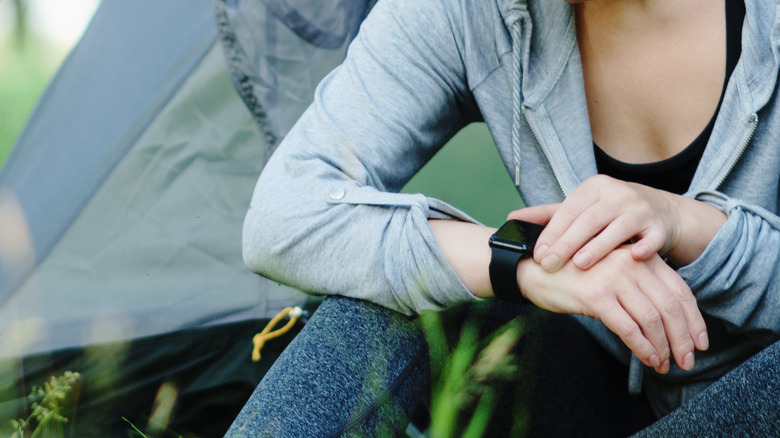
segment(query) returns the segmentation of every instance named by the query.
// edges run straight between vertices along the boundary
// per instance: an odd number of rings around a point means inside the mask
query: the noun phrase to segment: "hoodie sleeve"
[[[728,214],[728,219],[699,258],[692,263],[677,271],[688,283],[696,296],[701,311],[733,324],[735,331],[758,333],[769,331],[780,334],[780,319],[777,314],[780,306],[780,220],[778,216],[760,207],[744,204],[721,193],[711,192],[701,192],[695,198],[713,205]]]
[[[317,89],[315,99],[268,162],[258,182],[244,224],[243,241],[244,261],[252,271],[310,293],[343,295],[372,301],[408,315],[476,299],[461,282],[438,248],[427,221],[430,217],[474,221],[443,202],[418,194],[396,193],[455,132],[479,116],[465,81],[465,75],[449,12],[439,0],[378,1],[349,50],[345,62],[324,79]]]

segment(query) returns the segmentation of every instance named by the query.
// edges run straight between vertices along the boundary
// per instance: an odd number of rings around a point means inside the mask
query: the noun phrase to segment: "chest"
[[[716,112],[726,77],[726,33],[725,14],[722,2],[712,2],[715,7],[708,8],[696,17],[685,21],[685,25],[671,24],[626,35],[605,34],[605,29],[595,29],[578,16],[578,42],[583,68],[583,76],[592,138],[605,153],[618,160],[631,163],[644,163],[664,160],[681,152],[702,132]]]

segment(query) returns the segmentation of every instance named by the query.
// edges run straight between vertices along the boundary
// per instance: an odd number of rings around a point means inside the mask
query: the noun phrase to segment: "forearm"
[[[429,220],[429,224],[438,245],[444,256],[460,279],[473,294],[479,297],[492,297],[493,293],[489,277],[489,266],[491,255],[491,251],[488,245],[489,237],[497,230],[494,228],[465,222],[446,220]]]
[[[780,276],[777,268],[780,264],[780,219],[774,213],[758,207],[744,204],[717,194],[707,200],[729,212],[728,220],[701,256],[688,265],[678,269],[678,273],[689,283],[695,294],[700,308],[705,312],[728,322],[740,331],[764,332],[768,330],[780,334],[780,322],[777,317],[777,311],[780,301]]]

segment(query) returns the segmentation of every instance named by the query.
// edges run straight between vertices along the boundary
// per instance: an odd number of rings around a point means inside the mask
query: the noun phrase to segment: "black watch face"
[[[535,243],[544,226],[532,223],[516,220],[509,220],[490,238],[489,244],[494,247],[498,247],[520,252],[524,252],[532,250]]]

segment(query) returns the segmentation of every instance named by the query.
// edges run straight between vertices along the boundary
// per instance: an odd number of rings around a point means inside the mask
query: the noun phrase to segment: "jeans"
[[[426,428],[425,403],[442,370],[442,352],[450,352],[462,334],[460,328],[475,320],[479,338],[488,338],[501,327],[514,326],[522,333],[514,348],[518,381],[495,385],[505,389],[496,403],[485,436],[563,436],[571,437],[650,436],[777,436],[780,412],[777,362],[780,344],[775,344],[721,379],[698,397],[662,419],[657,421],[644,397],[627,394],[627,367],[607,354],[573,318],[544,311],[532,306],[517,306],[490,300],[441,312],[442,339],[434,339],[421,328],[420,320],[406,317],[372,304],[343,297],[328,297],[304,328],[269,370],[225,436],[230,437],[258,437],[404,436],[410,419]],[[465,405],[456,419],[469,419],[473,406]]]

